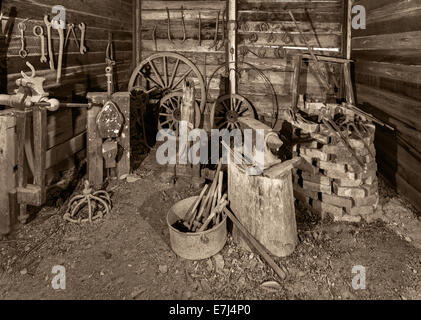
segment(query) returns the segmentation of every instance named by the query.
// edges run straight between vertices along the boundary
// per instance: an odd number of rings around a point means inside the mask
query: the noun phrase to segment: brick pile
[[[294,195],[297,201],[314,212],[320,213],[323,218],[328,214],[333,216],[334,221],[359,222],[363,219],[367,221],[371,221],[377,218],[379,198],[378,188],[377,169],[374,144],[375,126],[370,123],[364,123],[368,129],[363,138],[365,142],[354,133],[349,134],[349,142],[360,160],[365,164],[365,168],[360,166],[358,162],[339,137],[331,132],[323,123],[314,122],[312,123],[304,121],[299,124],[295,123],[295,138],[304,142],[295,145],[293,150],[294,156],[299,156],[304,160],[300,166],[294,173]],[[341,106],[335,105],[335,110]]]

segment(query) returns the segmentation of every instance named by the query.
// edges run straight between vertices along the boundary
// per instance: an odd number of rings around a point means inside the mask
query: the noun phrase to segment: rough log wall
[[[105,66],[105,51],[108,40],[108,32],[112,31],[115,48],[115,58],[118,64],[115,68],[119,90],[126,90],[128,79],[132,69],[132,0],[104,0],[100,1],[70,0],[55,1],[51,0],[2,0],[0,4],[0,9],[4,16],[0,36],[0,59],[2,63],[1,69],[0,88],[1,93],[12,93],[15,88],[15,81],[20,75],[21,70],[29,72],[28,67],[24,64],[28,61],[33,64],[39,75],[46,77],[45,85],[51,96],[63,101],[86,101],[86,93],[92,91],[106,91]],[[48,57],[47,40],[47,31],[43,19],[44,15],[49,15],[50,19],[56,15],[52,13],[52,6],[60,4],[66,8],[66,24],[73,23],[76,27],[75,31],[80,42],[80,31],[76,26],[83,21],[86,25],[86,37],[85,44],[88,50],[86,54],[81,55],[72,37],[70,37],[63,59],[62,83],[57,86],[55,82],[56,76],[55,71],[50,71],[49,64],[40,62],[41,49],[40,44],[40,39],[33,34],[34,25],[40,25],[44,29],[46,52]],[[86,130],[86,110],[76,109],[63,109],[48,115],[48,148],[61,150],[60,145],[67,142],[69,144],[81,140],[79,136]],[[17,25],[22,21],[26,23],[25,39],[28,56],[25,60],[19,56],[20,45],[20,33]],[[57,67],[59,40],[58,31],[52,30],[55,59],[55,66]],[[73,151],[79,151],[84,148],[84,143],[78,145]]]
[[[240,53],[243,46],[257,54],[260,46],[268,44],[268,40],[272,37],[271,46],[306,46],[287,11],[291,10],[305,36],[308,43],[313,47],[342,48],[343,29],[342,31],[343,14],[342,1],[338,0],[320,1],[316,0],[308,1],[276,1],[239,0],[238,29]],[[270,80],[275,90],[280,108],[286,108],[290,106],[291,80],[293,73],[292,56],[288,55],[284,58],[275,58],[274,48],[267,48],[265,58],[260,58],[249,52],[243,59],[240,55],[239,60],[253,64],[263,71]],[[263,83],[261,77],[256,77],[256,72],[250,71],[247,76],[242,77],[239,87],[239,93],[245,95],[253,104],[260,114],[272,114],[271,96]],[[316,99],[322,97],[323,88],[309,70],[303,65],[300,92]],[[291,36],[291,41],[284,41],[282,37],[286,30]],[[342,56],[342,53],[316,52],[320,54]],[[250,34],[257,34],[258,38],[256,42],[250,41]],[[290,50],[289,53],[293,54],[299,52]],[[269,31],[265,26],[261,25],[266,23],[269,27]]]
[[[398,129],[395,133],[379,127],[377,131],[376,141],[379,169],[397,188],[403,195],[407,196],[416,207],[421,211],[421,120],[421,0],[380,0],[376,1],[368,0],[355,2],[366,7],[367,13],[367,30],[353,30],[352,37],[352,57],[357,60],[355,67],[355,76],[357,99],[362,108]]]
[[[341,48],[342,44],[342,25],[343,13],[341,0],[283,1],[276,1],[238,0],[238,49],[247,48],[253,52],[257,52],[259,47],[268,44],[268,38],[272,36],[271,46],[284,45],[293,45],[300,46],[304,45],[288,13],[289,9],[293,12],[310,45],[318,47]],[[153,40],[153,30],[156,25],[157,51],[175,51],[184,55],[193,61],[206,78],[206,83],[218,66],[226,62],[226,47],[221,47],[217,51],[209,48],[213,41],[215,29],[217,11],[221,9],[221,17],[218,40],[222,40],[222,12],[227,6],[227,1],[180,1],[144,0],[142,4],[142,59],[155,52],[155,44]],[[265,58],[259,58],[250,53],[238,57],[240,69],[244,69],[240,77],[238,93],[247,97],[257,110],[260,115],[272,115],[272,98],[270,89],[256,72],[241,64],[242,61],[252,64],[264,72],[271,82],[278,96],[281,108],[289,105],[290,85],[293,68],[291,57],[279,59],[274,57],[274,50],[269,48],[266,52]],[[316,97],[321,96],[321,87],[312,74],[303,75],[301,92],[306,92]],[[220,84],[222,72],[218,72],[211,82],[209,96],[213,99],[224,93],[224,85]],[[168,40],[166,6],[170,9],[172,37],[175,41],[175,45]],[[186,24],[186,42],[182,44],[181,6],[183,6],[184,15]],[[198,19],[199,11],[201,12],[202,26],[202,47],[198,43]],[[282,40],[283,31],[289,31],[292,36],[292,42],[288,43]],[[265,22],[270,28],[266,31],[261,31],[259,26]],[[251,43],[249,39],[254,32],[258,37],[257,42]]]

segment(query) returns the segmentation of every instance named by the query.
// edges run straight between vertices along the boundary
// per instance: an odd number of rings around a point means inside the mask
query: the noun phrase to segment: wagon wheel
[[[183,93],[179,92],[175,92],[167,95],[162,98],[160,102],[158,122],[158,129],[170,129],[174,131],[176,137],[179,135],[179,123],[181,119],[181,105],[182,101]],[[201,119],[201,114],[199,105],[196,100],[195,107],[195,121],[194,126],[195,128],[199,127]]]
[[[183,81],[188,77],[197,79],[198,83],[198,88],[195,89],[200,97],[200,111],[203,112],[206,102],[206,89],[202,74],[196,66],[188,59],[180,54],[168,52],[160,52],[152,55],[144,60],[134,69],[129,82],[129,91],[135,90],[138,88],[145,88],[149,90],[154,88],[161,93],[161,97],[165,96],[171,93],[178,92],[182,92]]]
[[[280,112],[277,95],[273,86],[270,80],[262,71],[252,64],[248,63],[244,61],[238,61],[235,69],[236,81],[238,85],[236,93],[240,95],[247,95],[248,93],[246,88],[242,88],[241,83],[241,79],[243,75],[251,74],[249,73],[252,72],[252,76],[255,76],[262,80],[264,84],[266,89],[265,94],[267,97],[271,97],[272,103],[272,109],[273,117],[272,128],[274,128]],[[221,76],[228,77],[230,68],[229,62],[222,64],[216,68],[210,77],[208,78],[206,90],[207,94],[207,102],[213,102],[215,97],[211,97],[212,90],[211,86],[212,82],[216,80]],[[259,101],[258,97],[254,98],[252,96],[248,96],[249,102],[256,105]],[[219,91],[219,96],[230,92],[229,91],[223,92]],[[247,81],[247,77],[245,80]]]
[[[240,129],[238,118],[241,117],[249,117],[254,118],[256,117],[255,110],[247,99],[237,94],[232,95],[228,94],[220,97],[214,103],[211,108],[210,118],[211,128],[218,129]]]

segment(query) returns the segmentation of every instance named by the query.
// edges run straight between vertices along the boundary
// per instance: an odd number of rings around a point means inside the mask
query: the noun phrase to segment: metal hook
[[[29,76],[23,71],[21,71],[21,76],[22,74],[23,78],[27,79],[31,79],[35,77],[36,72],[34,66],[28,61],[27,60],[26,65],[30,68],[31,72],[31,76]]]

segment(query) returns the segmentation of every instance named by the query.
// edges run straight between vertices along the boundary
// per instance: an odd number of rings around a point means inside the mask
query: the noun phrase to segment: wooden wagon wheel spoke
[[[141,75],[145,77],[147,79],[151,81],[156,84],[158,88],[161,88],[161,85],[148,75],[144,73],[141,71],[139,71],[139,75]]]
[[[196,92],[198,96],[198,110],[196,113],[195,125],[198,126],[206,104],[206,86],[202,74],[195,64],[181,54],[170,52],[162,52],[153,54],[142,61],[133,71],[129,81],[128,90],[135,95],[137,91],[145,91],[152,87],[156,89],[151,95],[155,99],[160,99],[160,104],[156,113],[157,119],[159,129],[167,119],[162,113],[168,114],[173,119],[176,115],[179,119],[179,107],[181,103],[182,95],[182,82],[189,77],[194,78]],[[141,120],[143,115],[140,114],[135,117],[139,118],[139,124],[144,128],[144,124]],[[169,101],[167,96],[172,94],[177,96]],[[165,123],[166,129],[170,123]]]
[[[217,127],[217,129],[220,129],[228,123],[228,121],[226,121],[224,122]]]
[[[184,80],[193,70],[191,69],[189,70],[187,70],[182,76],[176,83],[176,84],[171,87],[171,89],[174,89],[184,81]]]
[[[231,109],[227,106],[225,101],[221,101],[223,106],[224,106],[225,110],[227,110],[227,111]]]
[[[231,95],[226,95],[219,97],[211,107],[211,112],[210,117],[211,127],[219,129],[223,128],[234,129],[240,129],[238,118],[244,116],[255,117],[255,113],[254,109],[250,103],[242,96],[237,94]],[[228,108],[228,103],[230,104],[230,108]]]
[[[173,85],[176,73],[177,73],[178,67],[180,63],[180,61],[178,58],[177,60],[174,67],[171,78],[169,85],[169,87],[173,87]]]
[[[240,112],[241,104],[242,106],[243,101],[239,100],[238,99],[235,109],[235,111]]]
[[[165,88],[166,87],[163,81],[161,76],[158,72],[155,65],[151,59],[149,62],[149,64],[151,67],[154,73],[158,79],[158,80],[160,83],[162,88]]]
[[[166,121],[162,123],[161,122],[161,126],[163,126],[171,122],[171,119]]]
[[[164,79],[164,84],[166,88],[168,85],[168,80],[167,63],[167,57],[165,56],[163,56],[163,63]]]
[[[181,119],[181,115],[182,93],[172,93],[165,96],[161,99],[159,112],[158,125],[159,129],[169,129],[173,130],[175,136],[178,136],[179,132],[179,122]],[[197,127],[200,125],[201,118],[201,114],[199,105],[196,101],[195,106],[195,121],[194,126]]]

